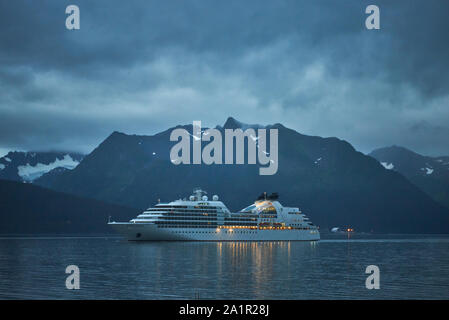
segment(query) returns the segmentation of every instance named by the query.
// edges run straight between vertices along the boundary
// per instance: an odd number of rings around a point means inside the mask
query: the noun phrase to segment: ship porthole
[[[136,236],[136,238],[140,238],[141,237],[141,233],[137,233]]]

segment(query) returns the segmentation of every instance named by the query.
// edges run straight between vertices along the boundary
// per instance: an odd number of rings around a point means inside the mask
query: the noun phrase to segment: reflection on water
[[[0,298],[65,299],[192,299],[199,295],[203,299],[379,299],[423,298],[449,299],[449,238],[403,239],[376,239],[326,240],[317,242],[129,242],[115,238],[0,238]],[[367,290],[365,286],[365,267],[371,264],[378,265],[381,271],[381,290]],[[65,267],[71,264],[79,266],[81,274],[81,290],[65,290]]]

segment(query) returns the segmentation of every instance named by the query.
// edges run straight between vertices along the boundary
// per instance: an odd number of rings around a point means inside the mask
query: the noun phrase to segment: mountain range
[[[108,217],[113,216],[119,219],[128,220],[137,215],[140,210],[106,203],[97,200],[87,199],[50,190],[27,183],[4,180],[0,180],[0,234],[75,234],[112,233],[107,225]]]
[[[413,183],[432,197],[436,201],[449,208],[449,156],[434,157],[424,156],[402,147],[396,146],[392,146],[375,150],[368,154],[376,159],[387,169],[397,171],[409,179]]]
[[[53,170],[59,171],[64,170],[70,170],[77,166],[84,157],[82,154],[69,152],[23,152],[13,151],[15,152],[10,152],[5,156],[0,158],[0,179],[25,182],[31,182],[43,175]]]
[[[303,135],[280,124],[266,125],[265,129],[278,129],[279,141],[279,168],[277,174],[270,176],[259,176],[259,165],[174,165],[169,158],[171,147],[176,143],[169,140],[172,128],[151,136],[129,135],[115,131],[71,170],[51,171],[34,180],[36,184],[56,191],[139,209],[154,205],[158,200],[169,201],[190,195],[192,189],[199,186],[213,194],[218,194],[231,211],[236,211],[252,203],[261,192],[279,192],[281,202],[286,206],[299,206],[321,229],[337,226],[350,226],[359,231],[386,233],[449,233],[449,211],[415,183],[410,182],[401,172],[387,169],[389,162],[382,165],[373,154],[369,156],[355,150],[348,142],[338,139]],[[259,128],[263,126],[243,124],[231,117],[227,119],[223,127],[217,126],[218,130],[242,128]],[[176,126],[192,132],[192,125]]]

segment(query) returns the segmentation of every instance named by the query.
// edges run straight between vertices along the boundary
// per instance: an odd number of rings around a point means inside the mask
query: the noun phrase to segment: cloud
[[[81,31],[65,30],[65,7],[71,3],[64,1],[22,1],[0,2],[0,148],[39,150],[60,148],[88,152],[114,130],[140,134],[151,134],[175,125],[201,119],[206,126],[222,124],[229,114],[249,123],[269,123],[280,122],[305,134],[341,137],[366,153],[376,147],[394,144],[402,145],[427,154],[449,154],[448,133],[449,114],[447,108],[449,97],[449,45],[446,39],[449,22],[445,15],[449,8],[449,2],[377,1],[381,10],[381,31],[364,30],[365,8],[370,1],[169,1],[134,1],[130,3],[115,1],[74,1],[81,9]]]

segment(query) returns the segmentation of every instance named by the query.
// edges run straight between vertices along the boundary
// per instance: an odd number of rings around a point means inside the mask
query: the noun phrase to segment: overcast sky
[[[449,155],[449,0],[392,1],[334,0],[285,1],[237,0],[122,1],[0,0],[0,154],[8,150],[68,150],[89,152],[115,130],[131,134],[153,134],[176,125],[201,120],[204,126],[222,125],[229,115],[243,122],[267,124],[279,122],[304,134],[337,137],[347,140],[362,152],[395,144],[429,155]],[[65,28],[65,7],[70,4],[78,5],[81,12],[81,30],[70,31]],[[365,25],[365,7],[370,4],[379,5],[381,12],[381,30],[366,30]]]

